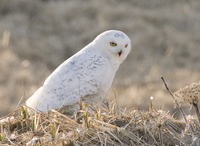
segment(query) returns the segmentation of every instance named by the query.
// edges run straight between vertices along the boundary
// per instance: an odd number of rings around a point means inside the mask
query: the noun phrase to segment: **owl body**
[[[39,88],[26,102],[27,106],[28,106],[36,110],[36,111],[45,112],[51,109],[59,109],[66,106],[70,106],[75,104],[81,100],[89,99],[93,99],[93,102],[98,102],[101,98],[105,97],[111,85],[114,78],[116,72],[120,65],[129,53],[130,49],[126,47],[127,43],[130,48],[130,39],[124,33],[119,31],[112,30],[103,33],[96,37],[96,39],[77,53],[68,59],[59,66],[45,81],[42,87]],[[123,38],[116,38],[116,40],[109,39],[116,33],[121,34],[125,38],[122,46],[119,45],[120,48],[113,48],[116,46],[111,46],[110,42],[118,41]],[[108,47],[114,49],[109,52]],[[127,52],[122,49],[127,48]]]

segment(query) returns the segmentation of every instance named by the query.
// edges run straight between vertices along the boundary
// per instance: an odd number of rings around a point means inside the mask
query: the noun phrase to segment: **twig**
[[[167,85],[164,79],[164,77],[161,77],[162,80],[167,90],[170,94],[171,95],[175,102],[175,103],[179,109],[182,114],[188,128],[191,134],[193,142],[195,143],[193,144],[197,146],[196,142],[195,141],[196,139],[191,126],[188,121],[186,117],[186,115],[181,107],[175,99],[173,94]]]
[[[198,105],[195,103],[193,103],[193,105],[195,109],[196,113],[199,123],[200,125],[200,115]]]
[[[18,109],[21,102],[24,97],[25,96],[22,96],[19,101],[15,109],[16,111]]]

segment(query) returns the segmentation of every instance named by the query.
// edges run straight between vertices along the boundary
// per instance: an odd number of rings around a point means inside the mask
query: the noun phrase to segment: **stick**
[[[200,125],[200,115],[198,105],[195,103],[193,103],[193,105],[195,109],[196,113],[199,123]]]
[[[183,116],[187,126],[189,130],[191,135],[192,135],[192,138],[194,145],[198,146],[197,145],[195,141],[196,138],[195,137],[191,126],[188,121],[186,117],[186,115],[181,107],[175,99],[173,94],[169,88],[168,87],[164,79],[164,77],[161,77],[162,80],[167,90],[170,94],[174,100],[176,104]]]

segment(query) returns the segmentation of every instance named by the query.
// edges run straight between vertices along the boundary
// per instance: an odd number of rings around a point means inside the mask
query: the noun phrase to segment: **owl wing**
[[[38,111],[46,111],[50,109],[58,109],[63,106],[72,105],[78,102],[80,99],[90,95],[101,96],[100,93],[102,89],[102,86],[106,86],[103,80],[105,76],[105,71],[109,69],[108,64],[109,66],[108,60],[102,56],[98,54],[90,52],[83,52],[73,56],[60,65],[46,80],[43,86],[38,89],[27,101],[26,104],[34,109]]]

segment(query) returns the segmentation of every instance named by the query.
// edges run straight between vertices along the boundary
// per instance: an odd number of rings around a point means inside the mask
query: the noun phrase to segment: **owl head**
[[[98,45],[98,49],[101,51],[111,59],[115,61],[118,61],[120,65],[124,60],[125,60],[131,49],[131,41],[130,39],[124,32],[116,30],[108,30],[98,35],[93,42],[94,42],[97,47]]]

